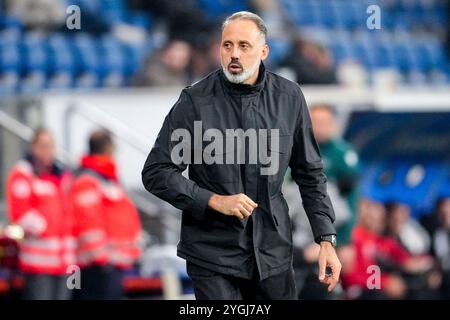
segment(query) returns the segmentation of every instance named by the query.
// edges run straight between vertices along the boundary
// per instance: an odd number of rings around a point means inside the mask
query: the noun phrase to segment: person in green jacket
[[[350,144],[338,135],[338,127],[336,119],[336,113],[333,107],[327,104],[317,104],[310,107],[310,111],[315,138],[318,143],[324,164],[324,171],[328,179],[328,185],[330,196],[333,192],[333,188],[336,189],[336,195],[332,200],[335,207],[341,207],[341,212],[336,208],[336,220],[338,245],[342,245],[351,241],[351,232],[356,220],[357,187],[359,167],[358,155]],[[339,214],[342,218],[339,225]],[[339,206],[339,202],[346,205]]]

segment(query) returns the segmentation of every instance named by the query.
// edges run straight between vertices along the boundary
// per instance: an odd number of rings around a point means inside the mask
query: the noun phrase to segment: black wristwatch
[[[333,247],[336,247],[337,243],[336,240],[336,236],[335,234],[331,234],[329,235],[325,235],[318,237],[317,242],[319,243],[323,241],[326,241],[331,243]]]

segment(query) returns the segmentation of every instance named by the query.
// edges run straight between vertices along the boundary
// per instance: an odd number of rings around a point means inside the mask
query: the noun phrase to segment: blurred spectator
[[[72,202],[75,218],[75,233],[78,242],[77,253],[78,264],[82,268],[81,289],[77,291],[77,299],[121,299],[123,295],[122,283],[124,271],[132,267],[140,255],[139,243],[141,231],[141,226],[138,214],[133,204],[126,194],[118,179],[116,163],[113,159],[114,145],[110,133],[106,131],[96,131],[90,135],[89,144],[89,154],[82,158],[72,192]]]
[[[64,1],[50,0],[6,0],[6,8],[9,13],[22,21],[27,28],[32,29],[47,30],[47,31],[56,29],[65,23],[66,15]]]
[[[134,83],[139,86],[185,86],[189,84],[188,67],[191,57],[191,46],[186,42],[178,40],[173,40],[158,52],[148,57],[139,73],[136,76]]]
[[[310,113],[316,140],[319,145],[328,181],[327,190],[334,207],[336,216],[335,224],[337,228],[338,245],[342,246],[349,242],[352,229],[354,225],[356,213],[352,210],[356,205],[356,187],[358,172],[358,156],[346,142],[336,136],[337,128],[335,116],[333,108],[328,105],[316,105],[310,107]],[[317,279],[318,270],[316,264],[318,257],[318,247],[313,238],[304,210],[298,201],[297,186],[288,178],[283,187],[283,192],[290,208],[292,223],[294,227],[293,233],[294,253],[294,265],[299,299],[325,299],[334,298],[336,294],[330,295],[325,288]]]
[[[199,80],[221,67],[220,53],[220,37],[214,37],[205,43],[197,46],[193,49],[190,67],[190,82],[195,82]]]
[[[430,249],[431,241],[426,231],[415,219],[411,218],[410,207],[406,204],[395,202],[391,202],[386,205],[387,219],[387,235],[394,237],[411,255],[420,255],[429,253]]]
[[[45,129],[37,129],[31,141],[29,154],[12,169],[7,184],[7,199],[9,216],[12,222],[18,224],[24,231],[24,237],[19,246],[19,267],[25,277],[25,285],[23,292],[23,299],[70,299],[70,293],[66,284],[66,270],[67,266],[74,263],[73,249],[75,244],[71,232],[72,218],[68,209],[68,191],[70,187],[71,178],[69,173],[56,162],[54,156],[54,142],[50,132]]]
[[[314,240],[313,234],[305,211],[301,203],[298,198],[298,186],[287,176],[282,191],[289,207],[289,213],[291,217],[291,221],[293,228],[293,264],[295,275],[296,286],[298,299],[303,300],[324,300],[337,298],[339,295],[339,288],[337,288],[331,293],[327,292],[327,287],[318,280],[318,259],[320,246]],[[334,201],[332,206],[336,207]]]
[[[438,226],[435,231],[433,235],[433,250],[435,255],[438,260],[441,269],[443,273],[442,290],[442,299],[450,299],[450,197],[439,199],[436,205],[436,214],[438,218]]]
[[[336,71],[333,65],[333,60],[331,54],[328,49],[321,45],[305,38],[297,38],[294,42],[292,50],[280,64],[281,66],[291,68],[296,75],[296,82],[303,85],[306,84],[337,84]]]
[[[411,218],[410,211],[410,207],[406,204],[395,202],[386,203],[386,211],[387,215],[386,224],[386,235],[393,238],[414,257],[429,255],[430,251],[431,241],[427,232],[415,219]],[[422,274],[410,274],[406,273],[404,276],[408,284],[409,293],[407,298],[419,299],[438,298],[437,289],[441,283],[441,274],[433,264],[433,269],[430,269],[429,272]]]
[[[335,111],[332,106],[324,104],[319,104],[310,106],[310,112],[315,138],[319,145],[324,165],[325,173],[328,179],[328,188],[329,194],[335,208],[338,245],[344,244],[350,241],[351,233],[356,217],[357,185],[359,160],[357,155],[350,144],[337,135],[337,127]]]
[[[145,10],[149,12],[161,22],[165,23],[167,27],[168,39],[181,39],[191,44],[194,44],[208,36],[208,35],[211,30],[215,30],[215,22],[210,20],[200,8],[197,1],[193,0],[176,1],[170,0],[154,0],[150,1],[140,0],[131,0],[129,4],[130,8],[140,10]]]
[[[358,224],[353,231],[352,238],[352,246],[345,247],[340,253],[343,261],[342,277],[342,281],[350,298],[371,299],[398,299],[407,297],[408,289],[408,285],[402,275],[406,272],[410,274],[420,274],[431,269],[432,263],[429,257],[413,257],[394,239],[382,235],[386,224],[385,217],[385,208],[382,203],[375,202],[368,199],[360,199],[358,209],[359,209]],[[371,271],[370,267],[379,267],[380,272],[378,280],[380,285],[379,288],[369,288]]]

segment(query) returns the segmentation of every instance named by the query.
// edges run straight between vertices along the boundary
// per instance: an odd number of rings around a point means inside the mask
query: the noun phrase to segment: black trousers
[[[109,265],[93,265],[81,269],[81,289],[75,290],[75,299],[80,300],[119,300],[124,298],[123,293],[122,281],[123,279],[123,271],[116,267]]]
[[[61,276],[46,274],[33,274],[27,273],[24,275],[25,283],[22,293],[22,299],[27,300],[70,300],[72,296],[72,292],[68,289],[67,284],[67,276],[61,275]]]
[[[188,261],[187,264],[187,272],[192,280],[195,296],[197,300],[297,300],[296,293],[294,272],[292,267],[286,271],[260,281],[256,274],[254,279],[249,280],[222,274],[203,268]]]

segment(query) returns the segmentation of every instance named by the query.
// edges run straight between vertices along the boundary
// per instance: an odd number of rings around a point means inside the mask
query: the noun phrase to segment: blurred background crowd
[[[362,1],[338,0],[333,1],[313,0],[264,0],[228,1],[190,0],[180,2],[167,0],[144,1],[104,0],[93,1],[75,0],[22,0],[16,1],[2,0],[0,4],[1,32],[0,48],[1,74],[0,81],[2,92],[33,92],[45,89],[81,88],[86,89],[102,87],[188,85],[221,65],[216,52],[220,42],[220,23],[226,14],[242,10],[252,10],[261,15],[268,25],[271,54],[267,63],[271,69],[281,69],[290,78],[304,84],[331,84],[341,82],[371,83],[377,80],[375,71],[384,68],[392,69],[396,82],[416,84],[444,84],[449,82],[448,49],[448,18],[448,2],[440,0],[390,0]],[[367,27],[368,5],[379,5],[382,32],[374,32]],[[67,28],[67,8],[71,5],[79,6],[81,14],[81,30]]]
[[[302,208],[298,188],[287,173],[283,191],[288,201],[293,224],[294,256],[298,294],[303,299],[450,299],[450,45],[449,0],[181,0],[0,0],[0,295],[4,298],[112,298],[135,297],[175,299],[192,297],[192,289],[182,260],[175,256],[180,219],[178,211],[144,192],[139,176],[145,157],[156,137],[165,115],[176,100],[181,88],[194,82],[220,67],[220,28],[223,18],[236,11],[249,10],[259,14],[267,23],[270,54],[265,67],[300,84],[309,105],[315,134],[324,160],[329,193],[335,208],[338,233],[338,252],[343,266],[341,287],[330,296],[318,281],[316,268],[318,251]],[[50,209],[57,212],[44,223],[38,218],[21,219],[37,196],[24,207],[28,183],[35,188],[34,179],[39,181],[37,187],[59,190],[71,209]],[[83,293],[66,291],[67,269],[71,263],[80,264]],[[368,9],[373,4],[379,7],[380,29],[372,28],[367,19],[377,12]],[[89,190],[107,190],[102,209],[97,206]],[[109,219],[115,210],[128,213],[134,224]],[[61,180],[68,174],[74,189],[64,191]],[[80,29],[71,29],[78,13],[71,5],[79,6]],[[39,268],[33,255],[48,258]],[[22,163],[28,163],[29,171],[24,175],[20,168]],[[76,229],[76,233],[66,234],[67,224]]]

